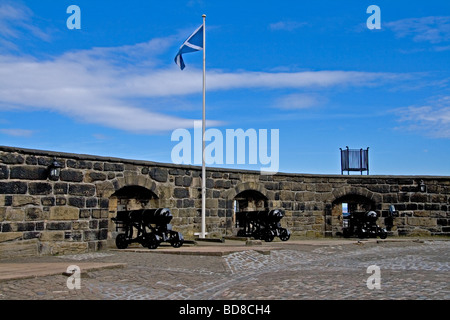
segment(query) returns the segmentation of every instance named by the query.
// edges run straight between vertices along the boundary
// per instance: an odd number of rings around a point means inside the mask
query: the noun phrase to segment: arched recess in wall
[[[235,211],[260,211],[265,210],[269,208],[268,203],[268,199],[265,195],[258,191],[254,190],[246,190],[241,192],[234,197],[234,205]]]
[[[267,190],[260,184],[256,182],[247,182],[238,184],[236,187],[225,191],[222,196],[227,202],[227,209],[231,213],[226,216],[231,216],[231,220],[227,225],[231,224],[231,226],[235,226],[235,213],[239,211],[254,211],[265,210],[269,209],[269,200],[267,196]]]
[[[110,198],[110,204],[116,202],[115,207],[118,210],[134,210],[146,208],[157,208],[159,203],[159,199],[157,195],[152,191],[146,188],[139,186],[131,185],[133,186],[126,186],[113,193]],[[113,209],[110,205],[110,209]]]
[[[155,183],[149,179],[141,176],[129,176],[131,177],[118,178],[114,183],[114,190],[109,191],[109,218],[113,218],[117,215],[117,211],[124,210],[133,210],[147,208],[158,208],[160,202]],[[116,225],[110,220],[109,226],[108,239],[110,240],[115,238]]]
[[[334,196],[330,203],[326,207],[325,228],[326,232],[331,233],[331,235],[340,235],[342,230],[342,215],[347,212],[352,212],[361,211],[365,212],[378,209],[381,205],[381,196],[368,190],[365,188],[357,188],[354,187],[350,188],[343,188],[334,190],[333,194]]]
[[[143,176],[137,176],[132,175],[119,178],[113,183],[114,191],[110,192],[109,203],[109,213],[115,213],[119,205],[128,205],[129,209],[140,209],[139,206],[142,208],[155,208],[159,207],[159,198],[155,182]],[[119,208],[126,209],[121,207]]]

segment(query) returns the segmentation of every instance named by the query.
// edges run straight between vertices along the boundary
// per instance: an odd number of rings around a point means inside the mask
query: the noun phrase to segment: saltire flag
[[[187,39],[181,46],[174,60],[177,65],[183,70],[185,68],[185,64],[182,57],[182,54],[199,51],[203,49],[203,24],[195,30]]]

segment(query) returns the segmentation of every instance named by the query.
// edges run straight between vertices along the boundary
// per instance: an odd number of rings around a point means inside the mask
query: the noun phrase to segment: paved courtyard
[[[378,300],[382,299],[397,300],[450,300],[450,241],[441,240],[363,241],[348,240],[323,240],[275,242],[261,246],[246,246],[244,242],[207,243],[192,247],[184,246],[178,251],[170,247],[161,247],[153,251],[138,248],[134,251],[107,250],[93,253],[62,256],[47,256],[0,261],[0,267],[13,264],[22,265],[37,263],[71,265],[102,264],[110,266],[115,264],[120,267],[95,268],[82,272],[79,289],[69,289],[67,285],[68,276],[59,273],[22,279],[5,279],[0,281],[0,300],[183,300],[316,300],[320,299],[337,300],[347,299]],[[369,265],[379,267],[379,288],[369,289],[367,283],[377,283],[368,278],[376,275],[368,270]],[[220,247],[222,251],[213,251]]]

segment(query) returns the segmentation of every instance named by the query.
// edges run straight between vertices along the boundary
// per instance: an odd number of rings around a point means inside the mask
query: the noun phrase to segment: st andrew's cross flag
[[[203,25],[202,25],[194,31],[181,46],[174,60],[177,65],[183,70],[185,68],[185,64],[182,57],[182,54],[187,53],[203,50]]]

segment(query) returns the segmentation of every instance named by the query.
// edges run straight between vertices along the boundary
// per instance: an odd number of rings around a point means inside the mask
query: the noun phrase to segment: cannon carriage
[[[117,231],[123,231],[123,233],[118,234],[115,241],[117,248],[122,249],[126,249],[130,243],[139,243],[143,246],[151,249],[155,249],[159,246],[161,242],[169,242],[173,247],[177,248],[182,246],[184,242],[184,239],[181,233],[173,230],[170,221],[172,220],[173,216],[168,208],[160,208],[156,209],[146,209],[123,211],[118,211],[116,217],[111,219],[115,222]]]
[[[289,240],[291,234],[289,230],[281,226],[280,220],[284,217],[284,213],[278,209],[273,210],[255,211],[246,211],[236,212],[236,227],[240,228],[237,233],[237,236],[242,237],[251,237],[269,242],[273,241],[275,236],[279,237],[283,242]]]
[[[347,238],[352,236],[356,236],[360,238],[377,237],[384,239],[387,237],[387,230],[381,227],[377,224],[378,214],[374,211],[356,211],[343,216],[343,227],[342,225],[343,236]]]

